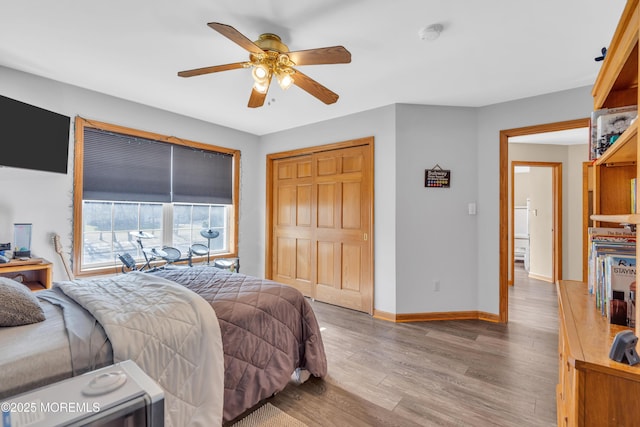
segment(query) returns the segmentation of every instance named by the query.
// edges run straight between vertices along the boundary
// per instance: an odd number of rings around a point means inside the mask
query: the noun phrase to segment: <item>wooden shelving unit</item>
[[[601,157],[594,162],[594,182],[593,213],[591,217],[599,227],[619,227],[621,223],[640,224],[640,214],[632,214],[630,187],[630,179],[640,176],[638,121],[637,119]],[[638,96],[639,51],[640,12],[638,8],[638,0],[628,0],[592,91],[594,102],[594,110],[640,104]],[[640,322],[636,327],[635,334],[640,336]],[[637,306],[636,319],[640,313],[640,307]],[[637,248],[637,260],[640,257]],[[640,212],[637,205],[635,212]]]
[[[628,328],[612,324],[596,308],[594,296],[589,294],[587,285],[581,282],[561,281],[558,285],[559,311],[559,381],[557,389],[557,413],[559,426],[591,426],[640,425],[637,400],[640,395],[640,365],[631,366],[610,360],[609,353],[615,334]],[[640,214],[632,213],[630,188],[630,180],[639,176],[638,123],[636,120],[593,165],[593,214],[591,218],[597,227],[620,227],[622,223],[640,224]],[[638,46],[640,22],[639,0],[628,0],[593,88],[594,110],[634,105],[640,105],[638,97],[639,51]],[[640,322],[636,322],[635,336],[640,335]],[[636,319],[640,319],[640,306],[636,305]],[[640,253],[637,247],[636,256],[640,261]]]

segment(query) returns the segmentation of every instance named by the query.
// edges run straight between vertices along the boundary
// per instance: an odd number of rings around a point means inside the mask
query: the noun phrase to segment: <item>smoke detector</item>
[[[440,24],[436,23],[422,28],[419,30],[418,34],[421,40],[425,40],[432,41],[437,39],[442,31],[444,27]]]

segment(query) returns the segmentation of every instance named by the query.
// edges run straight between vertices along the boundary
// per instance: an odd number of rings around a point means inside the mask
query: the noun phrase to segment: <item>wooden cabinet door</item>
[[[273,229],[272,246],[272,279],[294,286],[306,295],[321,301],[365,312],[371,313],[373,300],[372,247],[372,185],[373,179],[369,146],[357,146],[314,153],[310,155],[276,160],[273,165],[272,212]]]

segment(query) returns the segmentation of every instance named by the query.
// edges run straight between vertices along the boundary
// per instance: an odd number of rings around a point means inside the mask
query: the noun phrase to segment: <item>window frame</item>
[[[233,155],[233,176],[232,213],[229,225],[229,252],[212,255],[211,260],[220,257],[238,257],[239,194],[240,164],[240,150],[231,149],[219,146],[207,144],[135,129],[103,122],[95,121],[76,116],[75,124],[73,205],[73,243],[72,266],[74,275],[78,277],[105,274],[110,274],[114,272],[113,266],[87,269],[81,270],[83,219],[82,205],[83,197],[84,145],[84,131],[87,127],[101,130],[124,134],[136,137],[154,140],[160,142]]]

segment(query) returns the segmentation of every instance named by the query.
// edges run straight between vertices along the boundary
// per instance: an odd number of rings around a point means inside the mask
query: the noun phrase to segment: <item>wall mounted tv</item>
[[[70,129],[70,117],[18,101],[4,96],[0,96],[0,138],[1,142],[0,159],[0,166],[6,166],[67,174],[67,170]]]

